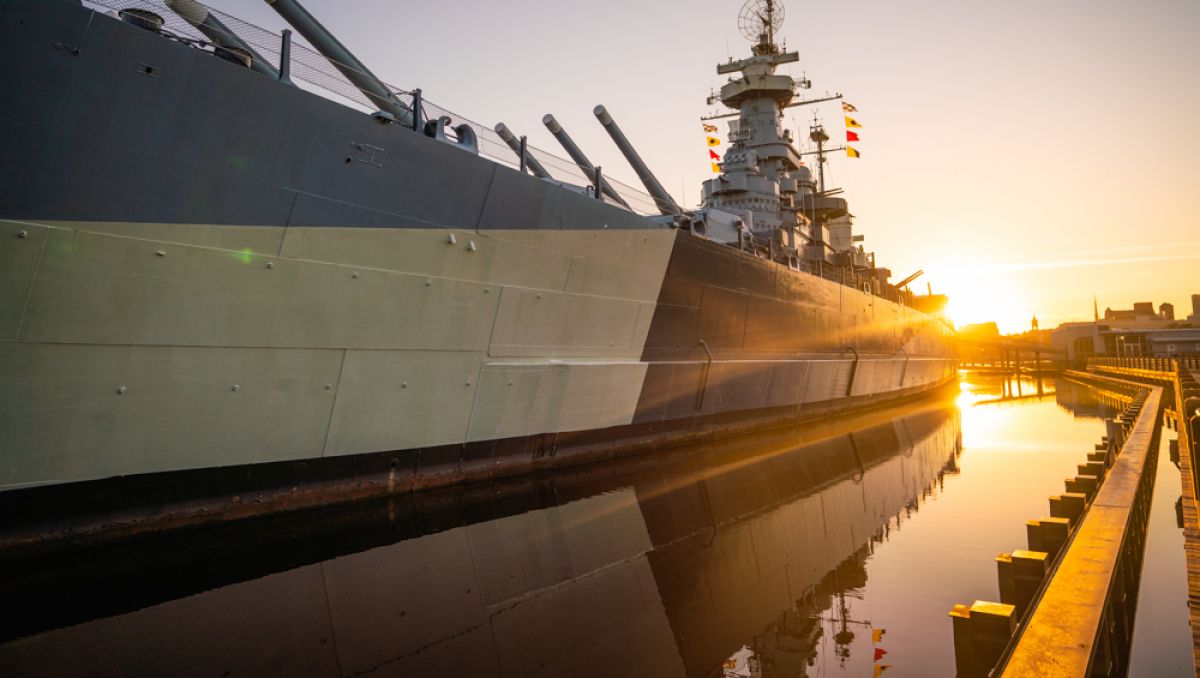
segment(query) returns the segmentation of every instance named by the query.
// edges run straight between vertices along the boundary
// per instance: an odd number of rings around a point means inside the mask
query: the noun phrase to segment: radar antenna
[[[783,5],[773,0],[747,0],[740,11],[738,21],[739,29],[743,36],[748,40],[765,46],[774,44],[774,36],[781,27],[786,14]]]

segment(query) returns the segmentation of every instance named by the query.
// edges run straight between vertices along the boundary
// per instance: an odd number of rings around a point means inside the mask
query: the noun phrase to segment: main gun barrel
[[[574,161],[586,177],[590,178],[596,175],[595,168],[552,114],[546,114],[543,118],[543,123],[559,142]],[[628,209],[633,210],[628,204],[611,186],[602,175],[600,181],[600,188],[603,194],[609,197]]]
[[[647,190],[653,198],[660,212],[665,215],[682,215],[683,211],[657,180],[617,125],[603,105],[599,105],[594,108],[594,114],[627,160],[633,168]]]
[[[493,129],[507,145],[520,157],[522,151],[520,141],[507,127],[504,123],[498,123]],[[545,179],[553,179],[548,171],[542,166],[540,162],[529,153],[528,148],[525,148],[525,164],[532,171],[535,176]]]
[[[375,105],[394,116],[400,124],[411,126],[413,119],[413,111],[396,98],[389,88],[348,50],[296,0],[265,0],[268,4],[290,24],[324,56],[357,88]]]
[[[165,4],[178,15],[206,36],[216,45],[227,48],[235,48],[251,56],[251,68],[255,71],[279,80],[279,72],[261,55],[209,11],[207,7],[194,0],[166,0]]]

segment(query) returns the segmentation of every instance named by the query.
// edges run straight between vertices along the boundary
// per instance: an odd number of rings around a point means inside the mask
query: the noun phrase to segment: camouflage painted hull
[[[71,518],[73,534],[89,532],[75,516],[80,503],[140,526],[139,506],[152,503],[159,524],[230,517],[578,463],[860,407],[932,389],[954,377],[940,323],[909,308],[671,228],[369,116],[62,0],[0,4],[0,50],[6,58],[0,97],[5,164],[0,165],[0,277],[10,291],[0,302],[0,500],[26,517],[9,527]]]

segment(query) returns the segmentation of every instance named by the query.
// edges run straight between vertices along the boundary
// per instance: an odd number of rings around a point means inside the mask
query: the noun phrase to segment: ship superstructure
[[[0,96],[6,162],[0,165],[0,274],[13,291],[0,308],[0,548],[39,548],[63,539],[90,540],[591,462],[756,429],[783,426],[929,391],[955,378],[943,323],[906,305],[900,290],[880,283],[879,270],[838,261],[836,229],[845,203],[815,184],[777,120],[796,83],[773,70],[795,56],[776,48],[772,28],[750,57],[721,67],[743,78],[724,87],[721,98],[739,110],[738,135],[700,210],[683,209],[663,188],[606,107],[593,111],[647,189],[636,192],[591,166],[581,151],[566,162],[534,148],[503,124],[490,129],[435,107],[419,91],[388,87],[294,0],[269,2],[320,54],[189,0],[9,0],[0,5],[0,50],[6,64]],[[335,83],[333,98],[310,91],[313,83]],[[85,122],[67,101],[90,101]]]
[[[700,217],[708,224],[707,236],[766,254],[796,269],[841,280],[857,287],[868,286],[872,292],[899,298],[903,293],[886,285],[890,270],[876,268],[856,242],[846,200],[824,186],[825,144],[830,138],[818,121],[810,128],[809,139],[817,146],[816,159],[821,170],[817,179],[805,162],[790,129],[783,126],[786,108],[840,98],[827,97],[811,101],[797,100],[798,93],[812,86],[806,77],[796,78],[777,72],[780,67],[799,62],[799,54],[777,44],[776,35],[782,23],[782,6],[774,0],[750,0],[743,9],[743,33],[753,41],[752,56],[717,65],[717,74],[730,76],[718,93],[709,98],[709,104],[719,101],[737,113],[729,123],[729,149],[722,158],[720,175],[703,183],[704,208]]]

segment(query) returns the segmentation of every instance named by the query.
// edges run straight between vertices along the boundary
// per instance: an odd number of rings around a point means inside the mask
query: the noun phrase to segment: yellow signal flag
[[[843,101],[842,104],[843,111],[847,113],[857,112],[857,108],[851,104],[847,102]]]
[[[845,116],[845,126],[848,128],[861,128],[862,126],[854,119],[849,116]]]
[[[860,152],[852,147],[846,145],[846,153],[849,158],[860,158],[861,156]]]
[[[703,126],[705,133],[715,133],[718,131],[718,127],[715,125],[704,123]]]
[[[712,172],[715,173],[720,173],[721,171],[720,165],[716,163],[711,163]]]
[[[706,136],[708,147],[714,147],[720,145],[721,141],[717,138],[712,136]]]
[[[890,664],[875,664],[874,667],[874,678],[879,678],[887,670],[894,666]]]
[[[884,634],[886,633],[886,629],[880,628],[872,629],[872,642],[876,644],[880,643]]]

